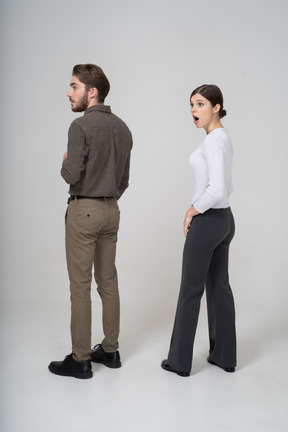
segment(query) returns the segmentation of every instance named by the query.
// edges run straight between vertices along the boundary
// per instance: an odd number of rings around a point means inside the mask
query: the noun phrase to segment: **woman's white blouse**
[[[232,170],[233,150],[231,142],[224,128],[217,128],[208,134],[202,143],[189,157],[189,163],[192,168],[194,174],[195,190],[191,203],[199,213],[203,213],[210,208],[225,208],[229,207],[229,197],[233,189],[232,180]]]

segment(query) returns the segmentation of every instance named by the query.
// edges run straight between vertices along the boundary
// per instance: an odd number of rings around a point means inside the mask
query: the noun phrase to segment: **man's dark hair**
[[[80,64],[74,66],[72,73],[73,76],[77,76],[77,77],[81,83],[85,84],[86,91],[94,87],[98,89],[98,102],[103,103],[110,90],[110,85],[109,81],[103,71],[99,66],[92,64]]]

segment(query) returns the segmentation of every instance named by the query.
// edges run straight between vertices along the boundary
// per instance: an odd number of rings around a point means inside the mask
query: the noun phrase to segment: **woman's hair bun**
[[[222,110],[221,108],[219,115],[220,113],[220,118],[222,118],[226,116],[227,114],[226,110],[222,108]]]

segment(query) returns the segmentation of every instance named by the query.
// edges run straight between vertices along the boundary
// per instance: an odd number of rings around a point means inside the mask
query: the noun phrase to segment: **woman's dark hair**
[[[223,100],[223,96],[221,91],[220,88],[215,85],[209,85],[205,84],[198,87],[191,93],[190,99],[190,101],[192,96],[199,94],[206,98],[208,100],[209,100],[213,107],[218,104],[220,105],[219,116],[219,118],[222,118],[227,115],[227,113],[223,106],[224,101]]]
[[[99,66],[92,64],[80,64],[74,66],[72,73],[73,76],[77,76],[80,82],[84,83],[87,91],[93,87],[97,88],[98,92],[98,102],[103,103],[110,90],[110,84],[106,76],[103,71]]]

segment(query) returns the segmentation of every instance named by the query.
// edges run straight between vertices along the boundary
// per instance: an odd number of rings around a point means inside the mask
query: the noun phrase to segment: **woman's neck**
[[[206,127],[204,128],[207,134],[211,133],[214,130],[219,128],[223,128],[223,126],[220,120],[221,119],[217,119],[216,121],[211,123]]]

